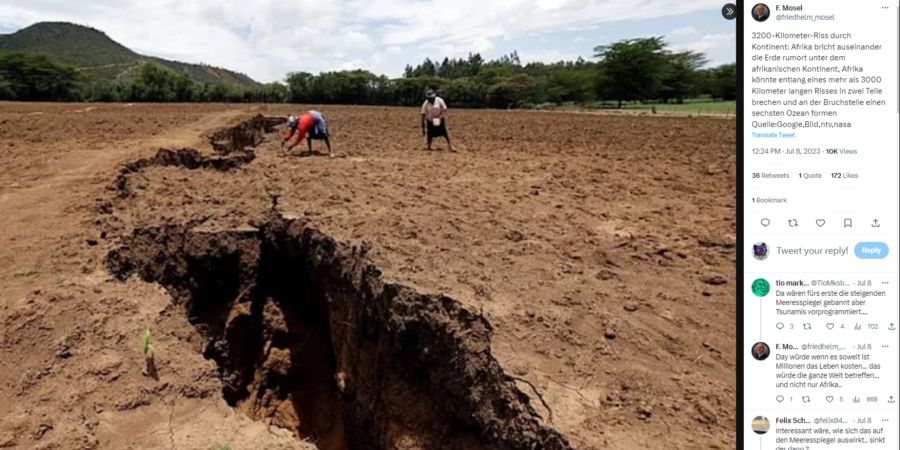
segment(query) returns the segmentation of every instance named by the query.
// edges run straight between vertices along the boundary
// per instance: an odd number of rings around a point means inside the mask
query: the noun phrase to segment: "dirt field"
[[[285,106],[0,104],[0,423],[0,448],[122,449],[393,448],[699,449],[735,447],[734,327],[735,125],[732,119],[452,110],[448,126],[458,152],[425,152],[416,109],[325,107],[336,156],[330,159],[318,141],[315,156],[282,152],[275,117],[303,111]],[[152,333],[152,360],[142,352],[142,335]]]

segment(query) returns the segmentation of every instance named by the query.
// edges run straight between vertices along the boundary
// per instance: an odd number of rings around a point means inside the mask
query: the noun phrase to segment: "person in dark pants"
[[[309,150],[309,154],[312,154],[312,140],[324,140],[328,149],[329,155],[333,156],[326,122],[324,117],[319,111],[311,110],[300,117],[290,116],[287,123],[287,132],[282,141],[282,148],[285,143],[290,141],[292,137],[296,137],[294,143],[288,147],[288,153],[301,142],[306,137]]]
[[[445,137],[450,151],[455,151],[452,146],[446,124],[446,116],[447,106],[443,99],[437,96],[435,91],[429,89],[426,93],[426,99],[422,106],[421,115],[422,133],[426,136],[427,142],[427,149],[432,151],[432,142],[435,137]]]

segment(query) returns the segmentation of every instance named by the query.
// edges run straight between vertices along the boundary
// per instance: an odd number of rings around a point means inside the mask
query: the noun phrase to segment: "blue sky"
[[[464,56],[469,52],[479,52],[489,59],[517,50],[522,61],[556,61],[562,59],[591,58],[594,46],[628,38],[658,35],[665,36],[673,49],[689,49],[706,53],[712,65],[735,61],[735,21],[725,21],[720,14],[722,2],[706,0],[543,0],[539,2],[519,0],[295,0],[259,0],[252,2],[234,0],[99,0],[74,2],[57,0],[0,0],[0,33],[8,33],[40,21],[67,21],[93,26],[124,45],[145,54],[191,62],[202,62],[241,71],[260,81],[277,81],[290,71],[318,71],[361,68],[393,76],[400,75],[405,65],[420,63],[426,56],[435,59]]]

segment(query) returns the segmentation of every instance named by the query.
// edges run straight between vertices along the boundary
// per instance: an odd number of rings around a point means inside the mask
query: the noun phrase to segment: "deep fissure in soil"
[[[341,245],[304,222],[273,216],[254,230],[205,231],[178,226],[139,229],[108,257],[110,270],[122,279],[132,274],[163,284],[206,340],[204,356],[217,362],[225,401],[253,417],[290,429],[323,449],[486,448],[535,449],[568,449],[570,445],[553,429],[543,426],[528,400],[490,354],[491,324],[449,297],[420,293],[401,285],[386,283],[365,255],[366,249]]]
[[[208,156],[195,149],[189,148],[174,149],[162,148],[152,157],[143,158],[127,163],[121,167],[112,186],[119,198],[129,198],[133,193],[129,183],[131,177],[151,167],[177,167],[189,170],[208,169],[220,171],[229,171],[255,160],[255,149],[264,139],[266,133],[272,133],[278,125],[285,122],[285,118],[257,115],[234,126],[224,128],[210,135],[208,139],[216,154]]]
[[[288,120],[283,117],[268,117],[258,114],[252,118],[244,121],[235,126],[222,129],[214,133],[209,137],[209,141],[215,151],[222,154],[229,154],[236,151],[244,151],[257,146],[264,140],[264,133],[270,133],[274,132],[277,126],[283,124]]]

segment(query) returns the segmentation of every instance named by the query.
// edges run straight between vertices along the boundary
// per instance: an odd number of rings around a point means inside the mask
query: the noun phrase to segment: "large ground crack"
[[[264,140],[265,134],[273,132],[277,126],[286,120],[282,118],[257,116],[243,121],[234,126],[221,129],[210,136],[209,141],[217,155],[208,156],[195,149],[190,148],[174,149],[160,148],[153,157],[139,159],[128,163],[121,167],[113,184],[117,197],[125,199],[133,195],[129,182],[132,177],[150,167],[177,167],[189,170],[206,169],[229,171],[255,160],[254,149]]]
[[[340,244],[303,221],[287,219],[274,212],[278,201],[273,200],[273,213],[253,229],[208,232],[189,224],[138,228],[107,256],[110,272],[123,279],[133,275],[164,286],[205,340],[204,356],[216,362],[225,401],[254,418],[286,428],[326,450],[361,449],[569,449],[569,444],[558,432],[542,425],[539,416],[490,352],[491,327],[485,318],[446,296],[420,293],[408,287],[384,282],[378,269],[366,258],[366,249]],[[135,161],[122,167],[113,186],[121,199],[132,195],[129,178],[152,166],[230,171],[255,159],[255,149],[284,119],[257,116],[209,135],[215,154],[205,155],[194,149],[162,149],[153,157]]]
[[[286,119],[282,117],[268,117],[258,114],[252,118],[244,121],[235,126],[222,129],[213,133],[210,137],[209,141],[215,151],[222,154],[229,154],[237,151],[241,151],[258,146],[264,139],[264,134],[273,132],[277,126],[286,122]]]
[[[558,432],[542,425],[536,412],[490,353],[491,326],[485,318],[446,296],[420,293],[406,286],[384,282],[377,268],[365,257],[366,249],[342,245],[303,221],[286,219],[275,214],[255,229],[212,232],[171,225],[137,230],[107,257],[110,270],[122,279],[134,274],[165,286],[206,340],[205,356],[217,362],[225,401],[251,416],[290,429],[324,449],[395,449],[428,448],[455,449],[569,449],[569,444]]]

